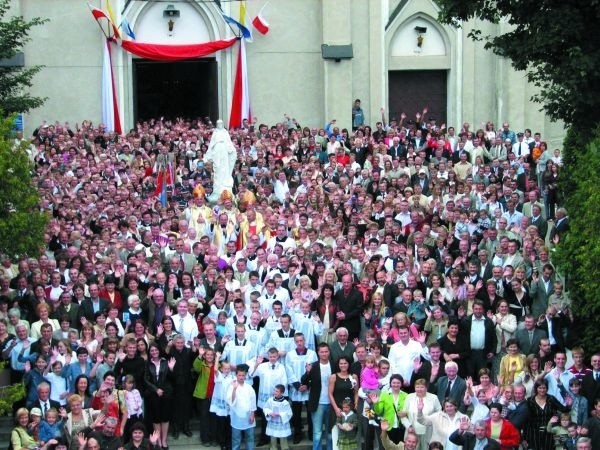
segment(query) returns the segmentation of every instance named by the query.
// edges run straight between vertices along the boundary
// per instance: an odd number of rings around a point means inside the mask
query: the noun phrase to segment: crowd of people
[[[314,450],[393,449],[600,449],[600,353],[586,354],[577,344],[570,299],[552,260],[552,249],[570,229],[557,182],[563,177],[560,150],[549,149],[539,133],[513,131],[506,122],[498,131],[490,121],[477,130],[468,123],[456,128],[437,123],[424,109],[409,121],[404,113],[398,119],[366,127],[359,100],[353,107],[353,128],[341,130],[333,119],[323,129],[302,127],[291,116],[270,127],[255,120],[228,132],[237,152],[232,191],[215,189],[213,160],[206,157],[213,126],[209,119],[141,121],[123,137],[88,122],[41,124],[26,143],[42,208],[51,217],[40,254],[12,260],[4,255],[0,267],[0,347],[14,383],[23,382],[27,396],[15,409],[15,427],[11,434],[11,449],[168,449],[169,440],[196,434],[204,446],[253,450],[255,434],[274,450],[309,437]],[[566,365],[568,347],[574,363]]]

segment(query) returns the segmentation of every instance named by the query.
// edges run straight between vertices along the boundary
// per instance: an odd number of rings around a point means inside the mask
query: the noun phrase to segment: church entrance
[[[134,116],[136,121],[163,116],[170,119],[181,117],[187,118],[208,117],[215,123],[219,115],[218,104],[218,76],[217,63],[214,58],[204,58],[191,60],[172,62],[150,61],[142,59],[133,59],[134,109]]]
[[[438,126],[446,122],[447,114],[447,70],[408,70],[406,71],[389,71],[388,77],[389,95],[389,118],[399,119],[401,112],[405,113],[407,117],[405,121],[415,120],[415,113],[422,111],[424,107],[428,107],[427,117],[434,117]]]

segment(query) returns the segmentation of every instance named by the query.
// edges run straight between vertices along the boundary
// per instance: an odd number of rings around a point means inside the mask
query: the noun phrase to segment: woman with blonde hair
[[[393,339],[394,342],[398,342],[400,338],[398,332],[399,327],[406,326],[409,330],[410,337],[414,339],[419,339],[419,331],[415,324],[410,321],[406,313],[403,312],[399,312],[394,315],[392,323],[392,327],[388,336]]]
[[[370,301],[366,306],[363,314],[366,329],[379,332],[383,323],[393,316],[390,308],[386,307],[383,297],[383,294],[379,292],[375,292],[371,297]]]
[[[427,444],[431,437],[431,428],[419,423],[417,419],[418,411],[417,405],[419,401],[423,401],[423,415],[428,416],[442,410],[438,397],[434,394],[427,392],[427,381],[424,379],[416,379],[414,386],[415,392],[408,395],[404,401],[403,412],[407,415],[401,418],[402,423],[406,429],[406,433],[415,433],[419,438],[419,443],[418,450],[425,450],[428,448]]]
[[[94,410],[90,408],[83,409],[83,400],[81,396],[77,394],[73,394],[67,400],[70,411],[67,415],[64,426],[64,433],[70,445],[69,446],[70,450],[73,450],[78,448],[77,434],[87,428],[95,428],[95,421],[100,422],[104,419],[104,417],[100,410]]]
[[[306,275],[302,275],[299,280],[299,284],[300,288],[301,298],[310,302],[311,304],[318,296],[318,292],[312,289],[312,283],[310,278]]]
[[[48,323],[52,326],[52,331],[56,331],[60,329],[60,325],[58,320],[49,318],[52,311],[51,305],[47,303],[39,303],[35,309],[37,316],[39,320],[31,324],[31,337],[37,339],[41,338],[41,326]]]

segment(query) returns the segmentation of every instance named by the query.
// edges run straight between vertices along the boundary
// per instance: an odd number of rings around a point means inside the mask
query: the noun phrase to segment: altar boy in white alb
[[[273,396],[268,399],[263,408],[267,423],[266,433],[271,439],[271,450],[277,450],[277,438],[280,438],[281,450],[289,450],[288,438],[291,434],[290,420],[292,416],[291,406],[284,396],[285,390],[285,386],[281,384],[277,384],[274,389]]]

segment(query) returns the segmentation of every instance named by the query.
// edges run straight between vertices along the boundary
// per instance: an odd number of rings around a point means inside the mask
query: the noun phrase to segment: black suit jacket
[[[495,326],[491,319],[484,315],[485,341],[484,351],[486,354],[491,353],[495,353],[497,344],[497,338],[495,330]],[[461,333],[464,333],[470,339],[471,328],[473,315],[471,314],[464,319],[461,323]]]
[[[84,299],[79,307],[77,323],[81,323],[80,322],[81,317],[85,317],[89,321],[94,321],[94,311],[93,304],[91,299]],[[100,297],[99,300],[99,311],[107,310],[110,305],[110,301],[104,298]]]
[[[600,398],[600,381],[596,381],[593,372],[584,376],[582,383],[582,394],[588,401],[588,407],[590,412],[594,409],[594,405],[597,398]]]
[[[48,401],[50,408],[55,408],[57,411],[61,407],[60,403],[54,400],[48,399]],[[42,404],[42,403],[38,398],[33,404],[30,409],[36,407],[43,411]]]
[[[565,346],[563,330],[570,325],[569,318],[560,314],[558,314],[552,318],[552,327],[551,327],[553,336],[556,342],[558,349],[563,351],[565,350]],[[548,336],[548,324],[546,320],[536,327],[544,331]]]
[[[563,237],[565,233],[569,231],[570,227],[568,218],[564,218],[560,223],[556,220],[555,225],[552,229],[550,233],[550,240],[552,241],[557,234],[561,239]]]
[[[476,438],[474,434],[469,432],[465,432],[461,434],[459,430],[455,430],[449,437],[449,440],[453,443],[457,445],[462,446],[463,450],[474,450],[476,443]],[[500,450],[501,448],[499,443],[495,439],[488,438],[488,443],[485,447],[486,450]]]
[[[466,383],[464,379],[458,376],[457,376],[452,386],[449,397],[453,398],[459,406],[459,410],[463,411],[464,407],[463,401],[466,390]],[[444,404],[446,390],[448,386],[448,376],[444,376],[439,378],[437,385],[437,391],[436,393],[440,402],[440,404]]]
[[[305,373],[301,378],[301,384],[309,387],[309,398],[307,404],[308,411],[313,412],[317,410],[319,403],[319,398],[321,394],[321,377],[320,362],[317,361],[313,363],[310,371]],[[334,365],[331,361],[329,363],[332,375],[336,372]]]
[[[425,379],[428,384],[428,390],[431,394],[436,392],[437,383],[440,377],[444,376],[445,371],[444,369],[445,365],[445,361],[441,359],[437,375],[433,382],[430,381],[431,378],[432,366],[431,362],[427,360],[422,356],[420,357],[422,365],[418,371],[414,371],[411,377],[409,390],[411,393],[414,392],[414,387],[416,380],[421,379]]]
[[[363,309],[363,295],[353,287],[348,296],[344,295],[343,289],[338,292],[335,296],[335,299],[338,303],[340,311],[344,312],[345,318],[339,322],[339,326],[347,328],[351,336],[359,334],[361,329],[361,324],[360,319]]]
[[[61,317],[68,317],[70,322],[71,327],[77,328],[81,326],[80,322],[78,321],[79,317],[79,312],[80,304],[72,302],[67,313],[66,308],[62,303],[53,311],[52,317],[60,321]]]
[[[392,308],[395,303],[396,298],[400,295],[399,290],[396,284],[385,283],[383,293],[384,303],[387,307]]]
[[[523,431],[529,419],[529,408],[526,400],[525,400],[518,404],[514,410],[509,410],[507,418],[519,431]]]
[[[480,276],[483,281],[486,281],[492,278],[492,272],[493,266],[489,261],[485,264],[484,269],[484,270],[482,278],[480,274]],[[482,273],[481,272],[481,265],[478,269],[478,274]]]
[[[144,381],[146,388],[146,392],[151,392],[155,393],[159,389],[163,389],[165,398],[171,397],[173,393],[172,381],[172,373],[169,369],[167,361],[164,359],[160,360],[158,375],[156,372],[155,365],[149,361],[146,365],[144,376]]]

